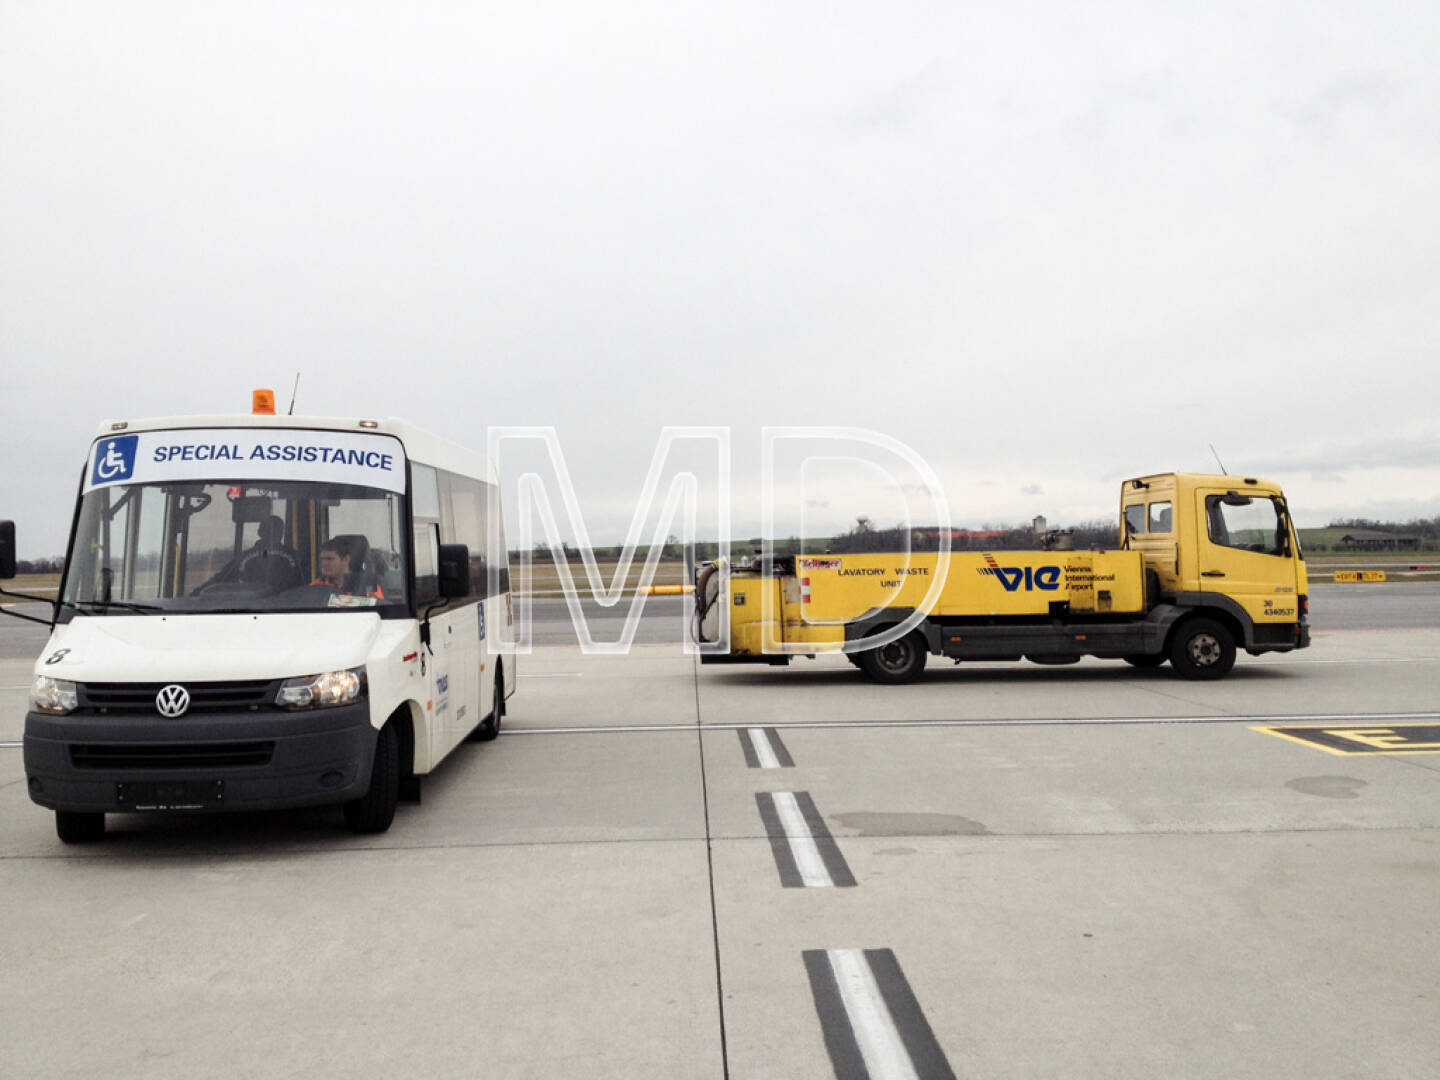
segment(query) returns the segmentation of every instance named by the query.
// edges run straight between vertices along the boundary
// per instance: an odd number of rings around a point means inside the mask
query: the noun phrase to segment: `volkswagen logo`
[[[184,687],[176,684],[164,686],[157,694],[155,701],[157,710],[162,716],[173,718],[181,716],[188,710],[190,703],[190,696]]]

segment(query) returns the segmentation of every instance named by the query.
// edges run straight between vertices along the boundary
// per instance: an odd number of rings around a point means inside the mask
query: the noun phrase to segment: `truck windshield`
[[[83,497],[63,595],[63,619],[74,614],[150,614],[380,609],[382,613],[408,608],[403,499],[395,492],[347,484],[283,480],[114,484],[89,491]]]

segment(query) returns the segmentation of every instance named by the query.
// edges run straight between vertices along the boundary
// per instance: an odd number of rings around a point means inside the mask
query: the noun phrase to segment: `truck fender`
[[[845,626],[845,636],[847,644],[872,635],[888,627],[898,624],[915,612],[914,607],[882,607],[869,610]],[[924,637],[927,649],[930,653],[938,655],[941,651],[941,637],[940,628],[934,620],[926,618],[915,631]]]
[[[1220,594],[1199,592],[1180,592],[1173,595],[1173,603],[1183,609],[1182,614],[1206,610],[1220,615],[1237,630],[1237,644],[1248,648],[1255,644],[1254,625],[1248,613],[1232,598]]]

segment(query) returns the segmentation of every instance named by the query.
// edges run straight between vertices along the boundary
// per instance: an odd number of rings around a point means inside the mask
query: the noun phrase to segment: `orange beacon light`
[[[267,389],[255,389],[252,393],[252,414],[265,415],[275,415],[275,402],[273,390]]]

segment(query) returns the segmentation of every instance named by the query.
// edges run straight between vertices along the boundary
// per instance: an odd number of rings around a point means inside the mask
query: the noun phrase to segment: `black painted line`
[[[782,886],[788,888],[800,888],[805,886],[791,848],[775,807],[773,796],[768,793],[757,793],[755,797],[763,825],[770,844]]]
[[[751,728],[738,728],[737,732],[746,764],[750,768],[757,768],[761,766],[750,736]]]
[[[778,732],[774,727],[766,727],[764,732],[779,763],[781,768],[793,768],[795,764],[793,759],[782,741]]]
[[[802,953],[825,1044],[836,1080],[870,1080],[830,963],[827,950],[806,950]]]
[[[927,1020],[913,991],[904,975],[892,949],[867,949],[864,953],[894,1023],[918,1076],[925,1080],[955,1080],[955,1075]]]
[[[783,887],[792,888],[817,887],[856,887],[857,882],[808,792],[783,792],[778,794],[756,793],[755,798]],[[787,832],[778,799],[786,799],[785,814],[789,815],[798,835]],[[795,810],[799,813],[802,822],[794,823]],[[793,811],[788,805],[793,798]],[[798,832],[802,823],[805,832]]]
[[[722,1080],[730,1080],[728,1057],[728,1038],[724,1004],[725,998],[715,882],[714,857],[714,841],[710,815],[708,791],[708,777],[705,760],[703,731],[700,724],[699,664],[692,664],[692,677],[695,699],[696,731],[705,824],[707,873],[712,931],[712,938],[716,985],[716,996],[722,1072]]]
[[[796,792],[795,798],[833,882],[838,887],[855,887],[857,883],[834,838],[808,792]]]

